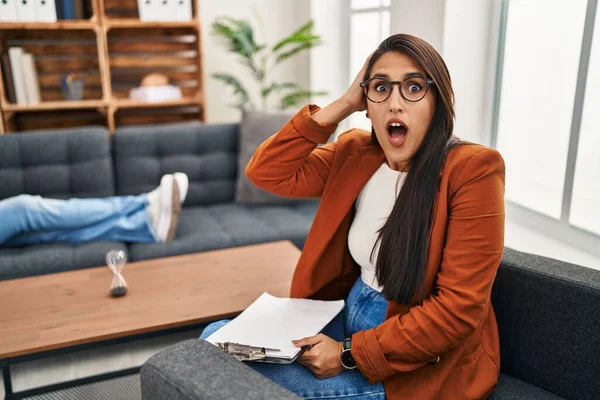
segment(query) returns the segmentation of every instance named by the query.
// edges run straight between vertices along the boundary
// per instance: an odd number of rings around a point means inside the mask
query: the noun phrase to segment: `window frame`
[[[383,12],[388,11],[391,19],[392,0],[391,0],[389,5],[383,5],[383,0],[379,0],[379,6],[360,9],[352,9],[352,0],[343,1],[342,11],[344,15],[342,27],[343,32],[342,37],[345,42],[343,45],[345,52],[344,56],[347,61],[342,72],[347,86],[350,85],[354,78],[351,74],[350,68],[351,60],[351,44],[352,16],[356,14],[374,12],[382,13]],[[350,122],[348,118],[340,123],[341,132],[350,129]],[[382,24],[380,24],[379,37],[381,37]]]
[[[533,230],[542,232],[547,235],[593,254],[600,256],[600,235],[594,232],[573,225],[569,222],[571,210],[574,181],[582,117],[595,22],[598,9],[598,0],[588,0],[586,11],[573,109],[567,156],[567,161],[560,219],[554,218],[509,200],[506,200],[506,210],[511,219],[518,220],[520,225]],[[497,149],[499,114],[506,32],[510,0],[497,0],[496,7],[500,7],[497,16],[499,20],[497,35],[492,35],[491,39],[497,50],[495,57],[495,62],[490,63],[494,71],[493,95],[489,141],[490,147]]]

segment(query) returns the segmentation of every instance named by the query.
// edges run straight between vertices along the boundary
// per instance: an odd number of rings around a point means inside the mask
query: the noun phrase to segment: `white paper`
[[[267,356],[285,359],[293,359],[301,349],[294,346],[291,341],[318,334],[344,308],[344,301],[324,301],[304,299],[278,298],[264,292],[260,297],[243,312],[229,323],[208,337],[207,341],[213,344],[220,342],[231,342],[253,346],[278,349],[282,352],[267,351]]]

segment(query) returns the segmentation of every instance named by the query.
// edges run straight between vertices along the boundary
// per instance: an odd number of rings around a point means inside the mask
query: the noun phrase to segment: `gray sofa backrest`
[[[157,186],[163,173],[185,172],[191,181],[185,205],[204,205],[225,202],[230,202],[234,200],[237,160],[237,146],[239,124],[205,125],[198,123],[178,123],[155,126],[130,126],[117,129],[114,136],[114,150],[117,191],[118,195],[138,194],[152,190]]]
[[[498,322],[501,351],[501,368],[502,372],[548,390],[559,396],[570,399],[600,399],[600,309],[600,271],[594,270],[547,258],[505,249],[502,262],[492,292],[492,301]]]
[[[0,139],[0,200],[21,194],[31,194],[54,198],[87,197],[101,197],[115,195],[114,188],[112,161],[110,150],[110,139],[108,131],[102,127],[87,127],[55,130],[43,130],[3,136]]]

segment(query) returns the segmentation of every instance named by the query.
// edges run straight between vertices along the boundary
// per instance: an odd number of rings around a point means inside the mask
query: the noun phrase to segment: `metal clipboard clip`
[[[239,361],[246,361],[263,360],[267,358],[266,351],[275,352],[279,352],[282,350],[262,347],[258,347],[236,343],[230,342],[216,342],[215,344],[221,349],[229,354],[233,356]]]

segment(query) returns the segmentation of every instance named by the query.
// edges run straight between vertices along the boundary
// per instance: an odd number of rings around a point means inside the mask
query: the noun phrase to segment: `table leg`
[[[12,383],[11,379],[10,370],[9,360],[7,359],[0,359],[0,367],[3,371],[3,377],[5,393],[7,395],[13,394]]]

